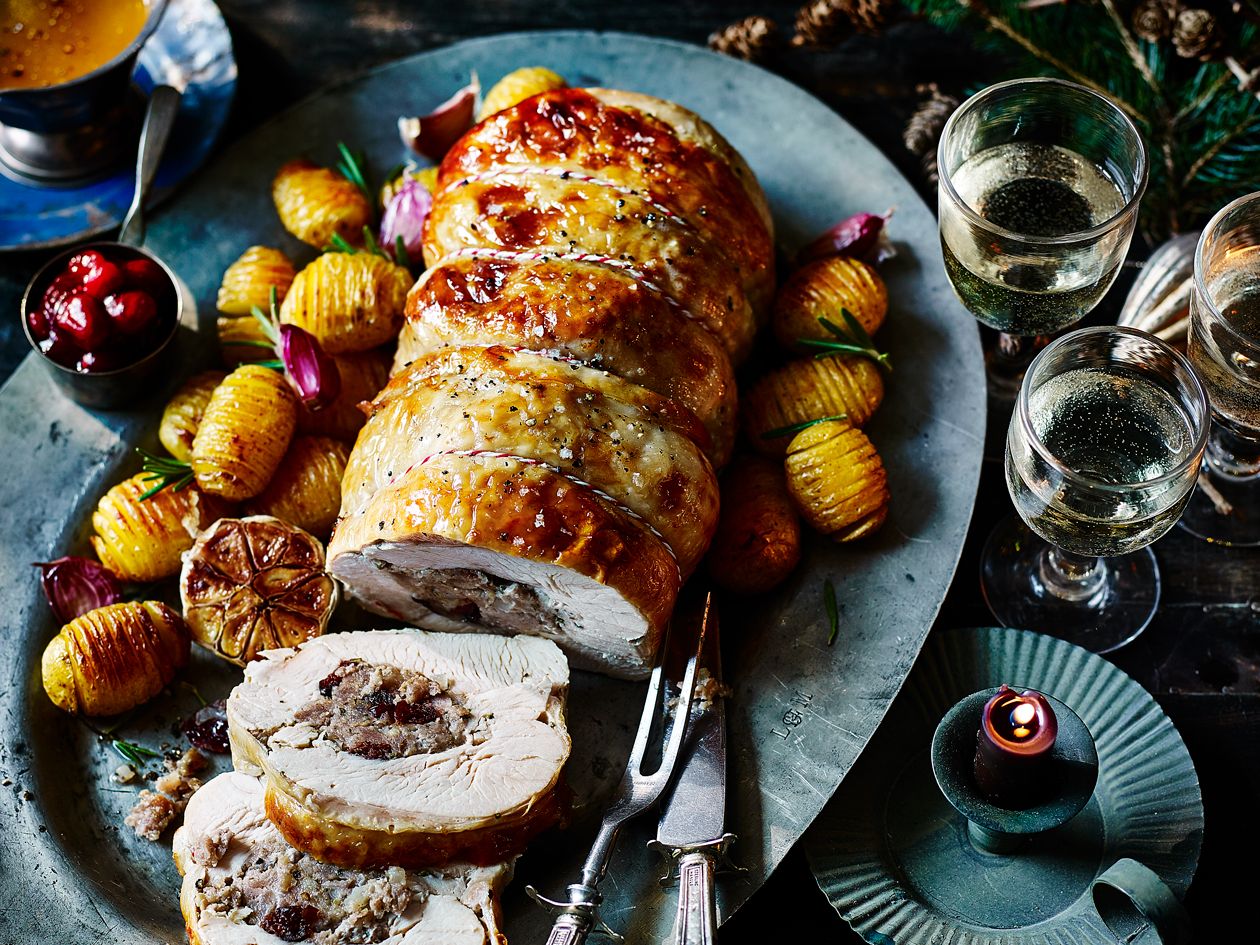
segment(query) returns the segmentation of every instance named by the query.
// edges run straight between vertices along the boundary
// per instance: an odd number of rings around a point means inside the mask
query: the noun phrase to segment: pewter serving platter
[[[983,369],[977,329],[946,285],[933,216],[891,164],[843,120],[799,88],[758,68],[690,46],[622,34],[564,32],[508,35],[473,41],[401,61],[308,99],[228,149],[149,225],[149,245],[180,273],[200,315],[200,331],[184,331],[180,377],[213,357],[213,299],[222,270],[252,242],[280,246],[304,260],[311,254],[282,232],[268,192],[278,165],[301,153],[331,165],[338,139],[365,150],[377,175],[402,160],[395,118],[430,111],[478,70],[484,84],[521,65],[547,64],[575,84],[622,87],[673,99],[708,118],[745,155],[768,193],[781,245],[790,251],[846,214],[896,207],[892,233],[901,255],[883,268],[893,308],[879,338],[895,364],[887,399],[867,429],[884,458],[894,499],[889,521],[874,539],[848,546],[808,538],[803,564],[784,588],[764,598],[721,602],[730,684],[730,828],[741,837],[733,853],[748,873],[720,880],[721,912],[728,917],[760,886],[835,792],[904,682],[954,574],[975,499],[984,427]],[[39,655],[56,628],[29,563],[85,550],[87,521],[100,493],[137,466],[132,446],[153,445],[164,389],[140,411],[96,415],[61,398],[39,364],[28,358],[0,393],[0,575],[0,611],[6,618],[0,654],[0,942],[149,943],[183,939],[169,844],[140,841],[121,822],[137,791],[108,780],[120,760],[96,734],[51,706],[40,686]],[[642,699],[642,686],[576,673],[568,709],[575,750],[567,773],[576,797],[571,825],[542,837],[520,861],[505,903],[506,931],[514,943],[542,942],[550,922],[520,891],[527,882],[554,896],[575,878],[600,802],[624,763]],[[669,929],[675,895],[657,887],[658,866],[643,847],[655,828],[647,817],[624,833],[604,890],[607,922],[635,942],[659,941]],[[117,731],[152,748],[175,742],[170,726],[198,704],[191,686],[177,684]],[[240,671],[197,651],[184,678],[208,698],[226,695]],[[840,601],[840,639],[830,648],[822,587],[829,577]],[[362,616],[343,608],[334,627],[362,626]]]

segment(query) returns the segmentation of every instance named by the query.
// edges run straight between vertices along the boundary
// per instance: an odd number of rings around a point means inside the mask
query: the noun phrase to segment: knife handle
[[[544,945],[583,945],[591,928],[591,922],[583,916],[571,914],[563,914],[557,918]]]
[[[716,870],[714,854],[707,850],[696,850],[682,854],[678,859],[679,871],[679,897],[672,945],[715,945],[718,924],[714,880]]]

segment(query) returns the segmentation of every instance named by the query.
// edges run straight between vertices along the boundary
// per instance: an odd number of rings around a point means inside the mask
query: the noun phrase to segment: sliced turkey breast
[[[347,466],[343,484],[343,515],[357,513],[377,492],[408,471],[443,454],[496,454],[542,464],[571,479],[577,487],[591,488],[646,523],[666,543],[687,577],[705,551],[717,519],[718,487],[712,467],[690,435],[705,436],[694,417],[671,401],[613,375],[527,351],[498,348],[446,349],[421,359],[395,377],[370,406],[371,414]]]
[[[578,666],[629,678],[646,678],[682,581],[678,564],[664,543],[643,522],[595,490],[542,465],[518,459],[486,455],[440,454],[395,478],[360,509],[342,516],[329,547],[329,568],[367,609],[432,629],[536,634],[555,641]]]
[[[438,193],[425,226],[424,257],[433,265],[466,248],[577,254],[630,273],[650,291],[657,291],[712,333],[736,362],[746,357],[758,325],[754,309],[742,287],[740,268],[728,259],[720,245],[659,204],[631,191],[577,176],[489,172]]]
[[[440,348],[480,345],[503,345],[556,353],[613,373],[690,408],[706,427],[712,444],[708,454],[715,466],[723,466],[733,446],[736,416],[736,384],[731,363],[721,345],[707,331],[621,270],[593,263],[554,257],[513,259],[464,255],[427,271],[408,295],[407,321],[399,340],[395,371]]]
[[[234,764],[238,771],[265,776],[267,816],[292,846],[327,863],[356,868],[387,866],[424,867],[458,861],[491,864],[518,854],[530,837],[557,821],[562,805],[560,775],[571,746],[562,715],[569,670],[562,654],[551,642],[535,638],[397,630],[332,634],[292,649],[274,650],[246,668],[244,681],[234,689],[226,705]]]
[[[695,114],[674,103],[637,93],[604,89],[561,89],[537,95],[493,116],[475,127],[449,151],[441,167],[438,190],[454,187],[470,177],[505,168],[530,172],[571,172],[624,188],[668,209],[719,246],[740,273],[740,286],[757,313],[767,308],[774,289],[774,253],[771,218],[763,192],[744,160],[715,129]]]
[[[420,872],[395,866],[369,870],[348,869],[322,863],[289,846],[264,813],[264,785],[256,778],[235,771],[218,776],[199,790],[189,802],[183,826],[175,834],[172,854],[183,877],[180,900],[191,945],[276,945],[300,941],[320,945],[347,945],[370,942],[392,945],[501,945],[506,941],[499,930],[498,896],[512,875],[509,862],[483,866],[456,864]]]

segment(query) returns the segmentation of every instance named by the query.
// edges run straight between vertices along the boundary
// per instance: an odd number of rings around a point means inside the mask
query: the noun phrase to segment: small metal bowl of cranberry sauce
[[[23,329],[31,346],[65,394],[84,406],[103,409],[122,407],[147,390],[148,382],[166,362],[182,315],[182,301],[175,276],[165,264],[143,249],[117,242],[98,242],[65,251],[48,262],[32,279],[22,300]]]

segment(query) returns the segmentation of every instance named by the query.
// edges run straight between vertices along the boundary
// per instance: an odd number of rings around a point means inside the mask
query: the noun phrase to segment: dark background
[[[1208,829],[1200,868],[1187,903],[1196,924],[1196,942],[1230,940],[1242,931],[1251,900],[1254,855],[1260,836],[1254,807],[1260,802],[1260,552],[1211,547],[1176,529],[1156,546],[1164,578],[1164,602],[1154,624],[1140,639],[1111,657],[1156,695],[1185,738],[1202,781]],[[498,32],[553,28],[616,29],[703,43],[712,31],[752,12],[772,17],[788,35],[797,4],[603,0],[598,3],[526,0],[415,2],[304,0],[219,0],[233,35],[240,75],[234,110],[223,140],[229,142],[313,90],[397,58],[459,40]],[[874,141],[934,205],[934,189],[924,182],[918,163],[902,146],[901,129],[922,96],[915,87],[930,81],[957,95],[1002,76],[1002,63],[976,53],[967,42],[921,22],[898,22],[878,37],[856,36],[825,52],[785,48],[763,64],[818,95]],[[816,887],[800,853],[791,854],[769,883],[720,933],[725,944],[774,936],[784,940],[861,941],[836,915]],[[1011,513],[1000,470],[1005,418],[991,419],[981,491],[966,551],[938,624],[945,627],[990,624],[977,584],[979,546],[999,518]],[[8,314],[0,320],[0,378],[5,378],[27,352],[17,316],[19,292],[45,254],[0,255],[0,305]],[[1112,321],[1128,284],[1124,277],[1091,321]],[[1135,245],[1133,258],[1141,258],[1149,248]]]

